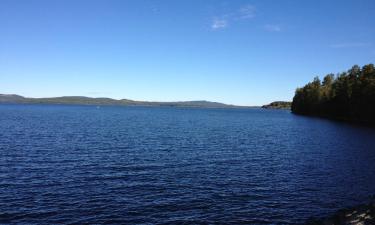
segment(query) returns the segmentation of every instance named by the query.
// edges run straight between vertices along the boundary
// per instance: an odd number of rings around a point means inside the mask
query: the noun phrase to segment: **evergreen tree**
[[[336,77],[332,74],[325,75],[322,83],[317,76],[313,81],[301,88],[297,88],[292,104],[292,112],[299,114],[313,115],[322,116],[353,121],[358,121],[371,123],[375,123],[375,68],[373,64],[368,64],[361,68],[357,65],[353,66],[349,71],[338,74]]]

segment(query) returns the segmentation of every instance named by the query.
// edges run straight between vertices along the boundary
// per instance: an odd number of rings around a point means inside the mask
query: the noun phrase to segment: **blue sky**
[[[188,100],[208,100],[241,105],[260,105],[276,100],[291,100],[297,87],[303,85],[317,75],[322,76],[331,72],[341,72],[356,64],[362,65],[375,62],[375,0],[332,1],[321,0],[301,1],[293,0],[225,1],[215,0],[197,1],[139,0],[130,1],[120,0],[52,0],[41,1],[31,0],[0,0],[0,93],[13,93],[33,97],[41,97],[75,95],[163,101]]]

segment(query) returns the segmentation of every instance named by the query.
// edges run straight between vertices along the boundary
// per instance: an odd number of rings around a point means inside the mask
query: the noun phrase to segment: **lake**
[[[241,224],[298,224],[313,216],[326,216],[341,208],[365,202],[375,193],[375,129],[322,119],[295,115],[286,110],[177,108],[139,107],[44,105],[0,105],[0,223],[50,224],[65,223],[80,223],[95,224],[102,223],[125,224],[173,224],[180,223],[191,224],[220,223]]]

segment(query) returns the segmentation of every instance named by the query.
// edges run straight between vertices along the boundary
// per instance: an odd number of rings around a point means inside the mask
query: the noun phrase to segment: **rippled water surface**
[[[32,105],[0,105],[0,223],[50,224],[63,223],[108,223],[121,224],[194,223],[246,223],[250,224],[273,223],[287,224],[300,223],[312,216],[323,216],[343,207],[367,201],[370,195],[375,194],[375,129],[366,128],[327,120],[293,115],[287,111],[252,109],[197,109],[175,108],[119,107]]]

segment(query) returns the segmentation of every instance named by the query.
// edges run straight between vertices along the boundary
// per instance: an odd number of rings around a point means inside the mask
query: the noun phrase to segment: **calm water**
[[[172,108],[118,107],[24,105],[0,105],[0,223],[50,224],[63,223],[112,223],[116,224],[197,223],[274,223],[287,224],[300,223],[312,216],[323,216],[343,207],[363,202],[375,193],[375,130],[321,119],[297,116],[285,111],[253,109],[194,109]]]

